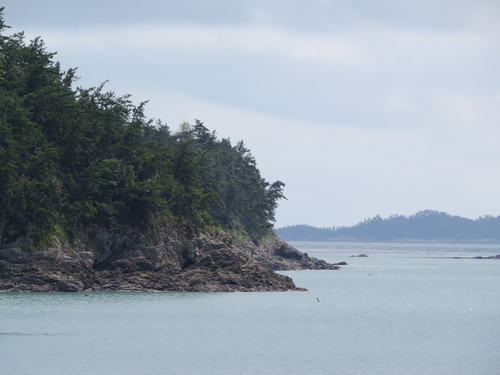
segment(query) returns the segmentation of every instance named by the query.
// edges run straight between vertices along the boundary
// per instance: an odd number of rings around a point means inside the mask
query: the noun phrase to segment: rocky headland
[[[233,292],[306,290],[296,286],[290,277],[276,273],[274,270],[336,269],[340,267],[311,257],[282,241],[275,235],[262,242],[252,241],[235,244],[229,234],[221,231],[214,234],[200,233],[188,239],[173,227],[164,227],[160,230],[136,231],[130,229],[120,233],[113,233],[97,228],[89,229],[70,245],[56,238],[52,245],[42,250],[27,250],[22,237],[13,240],[7,236],[2,239],[3,243],[0,249],[0,292],[39,292],[62,291],[67,292],[100,291],[215,292]]]

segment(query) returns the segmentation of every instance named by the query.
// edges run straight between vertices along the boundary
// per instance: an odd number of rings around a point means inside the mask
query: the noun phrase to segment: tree
[[[194,230],[217,226],[253,237],[266,236],[271,228],[278,199],[284,198],[282,191],[284,184],[278,181],[270,184],[261,177],[254,158],[242,142],[233,147],[228,139],[218,140],[215,131],[209,131],[201,121],[195,119],[195,126],[184,122],[174,135],[166,124],[147,119],[144,113],[146,101],[134,106],[129,95],[120,96],[104,89],[105,83],[92,88],[72,87],[77,78],[75,68],[64,71],[54,59],[55,53],[48,53],[40,37],[26,44],[23,32],[4,37],[3,7],[0,11],[0,234],[8,232],[26,236],[33,246],[47,246],[54,234],[63,232],[69,238],[91,226],[104,227],[112,231],[129,226],[149,226],[157,224],[157,220],[166,220]]]

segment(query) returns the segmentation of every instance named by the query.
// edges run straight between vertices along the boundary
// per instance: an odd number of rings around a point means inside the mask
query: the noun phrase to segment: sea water
[[[500,373],[500,260],[453,258],[500,255],[500,245],[439,245],[417,244],[319,243],[291,242],[300,250],[331,262],[347,261],[349,265],[335,271],[291,271],[283,273],[292,277],[297,285],[307,288],[309,292],[254,293],[0,293],[0,375],[145,374],[409,374],[492,375]],[[368,257],[350,257],[363,253]]]

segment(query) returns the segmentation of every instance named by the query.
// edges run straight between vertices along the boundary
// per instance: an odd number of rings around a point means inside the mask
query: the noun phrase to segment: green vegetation
[[[452,216],[446,213],[430,210],[425,210],[410,216],[393,215],[386,219],[377,216],[371,219],[367,219],[351,227],[318,228],[306,225],[287,226],[276,230],[277,234],[285,241],[395,241],[405,240],[462,242],[475,241],[489,241],[496,242],[500,241],[500,216],[495,217],[489,216],[483,217],[473,220],[457,216]]]
[[[40,247],[48,245],[56,234],[70,240],[81,230],[89,226],[104,227],[112,231],[132,226],[146,227],[163,222],[177,225],[188,233],[207,228],[222,228],[243,237],[262,238],[270,233],[278,200],[283,198],[283,182],[269,183],[263,179],[249,150],[241,142],[233,147],[228,139],[219,139],[198,120],[192,125],[185,123],[173,134],[167,125],[147,119],[144,114],[145,102],[135,106],[128,95],[120,96],[104,91],[104,84],[93,88],[72,88],[77,79],[75,69],[61,70],[60,64],[53,60],[55,53],[48,53],[40,37],[26,44],[23,33],[6,36],[2,7],[0,13],[0,230],[3,245],[21,236],[26,237],[31,246]]]

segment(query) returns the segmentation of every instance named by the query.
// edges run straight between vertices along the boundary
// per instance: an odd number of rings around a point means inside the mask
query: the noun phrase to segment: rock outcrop
[[[339,269],[341,264],[331,264],[313,257],[309,257],[307,253],[303,253],[281,240],[275,233],[272,238],[261,241],[248,241],[237,246],[249,256],[255,259],[274,270],[330,270]]]
[[[188,291],[205,292],[272,291],[305,290],[296,287],[291,278],[277,273],[272,270],[323,269],[336,269],[340,267],[308,256],[285,243],[275,236],[264,244],[251,242],[239,245],[233,244],[231,236],[223,232],[210,235],[200,234],[188,240],[179,235],[173,228],[144,232],[127,231],[113,234],[101,229],[94,228],[70,245],[55,240],[52,247],[43,250],[33,251],[22,250],[22,239],[3,245],[0,251],[0,291],[7,292],[30,291],[46,292],[51,291],[77,292],[84,291],[154,291],[175,292]]]

